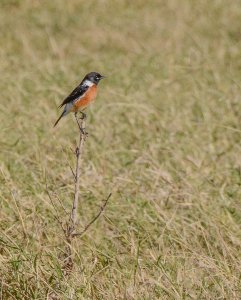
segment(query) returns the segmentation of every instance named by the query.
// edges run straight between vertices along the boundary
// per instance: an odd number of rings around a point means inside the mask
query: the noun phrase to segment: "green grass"
[[[0,5],[0,85],[1,91],[0,114],[1,125],[0,138],[0,294],[3,299],[46,299],[47,292],[53,290],[63,299],[241,299],[241,205],[241,155],[240,97],[241,91],[241,35],[240,30],[241,6],[239,1],[190,1],[104,1],[59,1],[1,0]],[[78,136],[78,132],[73,116],[69,115],[60,122],[57,128],[52,127],[60,112],[57,107],[88,71],[98,71],[109,77],[100,84],[97,101],[88,111],[88,139],[85,145],[81,179],[80,229],[95,215],[103,199],[112,191],[112,196],[104,214],[81,239],[75,239],[75,269],[68,281],[64,280],[61,271],[61,252],[64,248],[64,237],[54,216],[55,212],[46,194],[46,181],[61,219],[68,219],[57,199],[57,195],[69,211],[73,197],[73,181],[69,165],[75,165],[73,152]]]

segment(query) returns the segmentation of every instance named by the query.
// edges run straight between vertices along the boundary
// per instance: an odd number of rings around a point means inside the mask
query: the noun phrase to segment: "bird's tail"
[[[63,111],[63,112],[60,116],[55,123],[53,127],[55,127],[63,116],[66,114],[66,111]]]

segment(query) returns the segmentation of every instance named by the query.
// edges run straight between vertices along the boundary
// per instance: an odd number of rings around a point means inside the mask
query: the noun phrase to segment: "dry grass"
[[[241,130],[240,123],[241,35],[240,30],[241,6],[239,1],[187,1],[117,1],[59,1],[0,0],[0,52],[1,92],[0,115],[1,122],[0,177],[0,247],[0,294],[3,299],[46,299],[47,290],[55,290],[62,299],[241,299],[241,236],[240,232],[241,216],[240,198],[241,194]],[[75,147],[78,132],[74,119],[69,116],[62,121],[57,129],[51,128],[58,115],[57,106],[86,73],[92,69],[110,76],[100,86],[98,100],[89,112],[88,127],[89,137],[85,146],[81,185],[80,228],[95,214],[103,198],[112,192],[112,197],[104,215],[91,228],[84,237],[75,241],[76,267],[69,281],[64,282],[60,268],[61,260],[59,254],[64,245],[64,240],[45,189],[46,180],[53,194],[59,214],[64,220],[65,214],[56,198],[57,194],[69,210],[73,196],[73,184],[69,164],[74,165],[74,156],[69,149]]]

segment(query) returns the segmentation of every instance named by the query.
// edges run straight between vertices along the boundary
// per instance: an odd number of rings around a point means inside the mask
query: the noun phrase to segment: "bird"
[[[102,75],[97,72],[89,72],[80,83],[63,101],[59,107],[60,108],[64,106],[64,109],[62,113],[55,123],[54,126],[55,127],[61,119],[69,113],[74,112],[76,117],[77,116],[77,112],[81,112],[82,113],[82,117],[85,118],[86,114],[82,111],[85,109],[94,101],[97,95],[97,88],[98,84],[102,79],[107,77]]]

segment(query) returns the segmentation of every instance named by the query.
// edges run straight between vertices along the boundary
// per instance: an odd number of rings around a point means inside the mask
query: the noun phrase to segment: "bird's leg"
[[[82,114],[81,115],[80,119],[83,120],[87,118],[87,116],[84,112],[80,111],[78,111]]]
[[[87,116],[83,111],[78,111],[82,114],[81,115],[79,119],[83,121],[84,120],[88,117]],[[84,133],[82,132],[84,131],[85,136],[88,136],[88,132],[85,131],[85,128],[82,127],[82,130],[84,130],[80,132]],[[86,123],[82,122],[83,123],[85,124]]]
[[[80,124],[77,116],[77,112],[75,112],[75,115],[76,121],[78,125],[79,129],[83,135],[86,135],[86,133],[83,128],[82,128]]]

